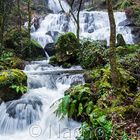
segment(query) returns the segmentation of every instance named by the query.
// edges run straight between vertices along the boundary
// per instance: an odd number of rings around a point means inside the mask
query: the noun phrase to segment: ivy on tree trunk
[[[112,0],[106,0],[108,8],[107,7],[109,19],[110,25],[110,63],[111,69],[112,83],[113,89],[117,90],[115,89],[119,88],[120,84],[119,86],[119,79],[117,67],[116,56],[116,27],[114,15],[113,11]]]

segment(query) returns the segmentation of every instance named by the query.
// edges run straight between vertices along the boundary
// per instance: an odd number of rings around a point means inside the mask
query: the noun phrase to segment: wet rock
[[[74,86],[78,85],[82,85],[83,84],[82,81],[75,81],[71,83],[71,87]]]
[[[90,29],[89,28],[88,33],[93,33],[94,31],[94,29]]]
[[[131,21],[128,19],[125,20],[121,22],[120,22],[118,26],[135,26],[135,24]]]
[[[51,36],[54,41],[57,39],[60,34],[58,31],[49,31],[45,34]]]
[[[36,30],[39,29],[40,25],[40,17],[36,17],[35,19],[34,17],[33,24]]]
[[[56,51],[55,48],[55,44],[53,43],[49,43],[45,46],[44,50],[49,54],[47,55],[51,56],[55,55]]]
[[[140,27],[133,27],[132,29],[133,39],[134,43],[139,43],[140,41]]]
[[[37,119],[39,114],[36,114],[38,116],[34,116],[35,115],[34,111],[39,111],[37,110],[41,111],[42,109],[42,103],[40,99],[36,97],[28,97],[30,98],[24,97],[26,98],[19,99],[21,100],[11,101],[6,104],[7,111],[6,111],[9,115],[11,117],[15,119],[16,118],[23,120],[22,119],[32,119],[32,117],[26,118],[27,117],[26,115],[37,117]],[[28,121],[29,124],[31,124],[32,120],[29,121],[29,120]],[[20,115],[21,113],[22,115],[22,116]],[[25,114],[28,113],[30,114]]]

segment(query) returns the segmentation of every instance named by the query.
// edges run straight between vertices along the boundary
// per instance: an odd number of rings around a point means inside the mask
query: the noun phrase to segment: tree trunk
[[[0,54],[1,54],[4,48],[2,47],[4,47],[3,44],[3,38],[5,25],[4,12],[5,12],[4,9],[4,0],[1,0],[0,3]]]
[[[30,36],[31,30],[31,0],[28,0],[28,32],[29,40],[31,40],[31,34]]]
[[[79,38],[80,34],[80,12],[83,0],[80,0],[77,14],[77,22],[76,20],[77,28],[77,38],[79,42],[80,38],[80,36]]]
[[[110,26],[110,63],[111,69],[112,83],[113,89],[115,89],[119,88],[120,84],[119,86],[119,80],[117,67],[116,56],[116,27],[114,15],[113,10],[112,4],[112,0],[105,0],[107,1],[108,11]]]

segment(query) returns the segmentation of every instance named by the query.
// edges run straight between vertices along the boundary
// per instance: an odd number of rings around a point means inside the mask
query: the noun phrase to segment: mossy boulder
[[[79,47],[79,43],[76,37],[73,33],[69,32],[69,33],[64,34],[59,37],[57,41],[55,46],[56,52],[56,58],[58,62],[59,63],[61,64],[65,62],[75,63],[75,61]]]
[[[124,69],[126,69],[131,72],[134,77],[140,82],[140,69],[139,71],[140,63],[140,45],[127,45],[125,46],[121,46],[117,47],[116,51],[117,51],[118,62],[122,65]]]
[[[88,41],[84,41],[81,48],[80,49],[78,54],[78,58],[79,62],[82,66],[83,68],[90,69],[98,66],[102,66],[106,64],[107,62],[107,53],[108,49],[107,46],[107,42],[105,41],[90,41],[86,40]]]
[[[126,44],[126,43],[122,34],[117,34],[117,46],[125,46]]]
[[[4,72],[4,70],[0,72],[0,98],[5,102],[18,99],[27,91],[27,77],[25,73],[17,69],[12,69],[8,70],[5,70]]]
[[[17,56],[23,59],[29,60],[36,59],[41,57],[45,57],[46,56],[45,53],[44,49],[34,40],[33,39],[29,40],[28,35],[28,33],[26,29],[24,28],[22,28],[21,33],[18,29],[14,28],[10,28],[6,33],[5,31],[4,41],[5,47],[9,49],[13,49]]]

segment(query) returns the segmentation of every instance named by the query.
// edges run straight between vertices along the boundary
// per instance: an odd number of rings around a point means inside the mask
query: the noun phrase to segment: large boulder
[[[126,9],[125,12],[127,17],[130,22],[131,20],[131,22],[133,25],[132,29],[131,27],[133,36],[134,42],[135,43],[139,43],[140,41],[140,10],[139,5],[137,5],[140,4],[140,1],[139,3],[136,5],[134,6]]]
[[[18,99],[27,91],[27,78],[26,74],[21,71],[17,69],[10,69],[12,70],[1,71],[0,74],[0,98],[5,102]]]
[[[65,62],[75,63],[77,61],[75,61],[79,48],[79,42],[75,35],[73,33],[69,32],[69,33],[64,34],[59,37],[55,46],[56,52],[56,58],[58,62],[63,64]]]
[[[20,33],[19,30],[15,28],[12,28],[8,30],[5,34],[4,41],[5,47],[9,49],[13,49],[17,56],[23,59],[28,60],[36,59],[41,58],[46,56],[44,49],[34,40],[33,39],[29,40],[28,35],[28,31],[24,28],[23,27]]]
[[[90,69],[94,67],[105,65],[107,62],[107,50],[108,52],[107,46],[107,42],[105,41],[94,41],[88,40],[84,42],[79,50],[78,54],[78,58],[79,62],[83,68]]]

